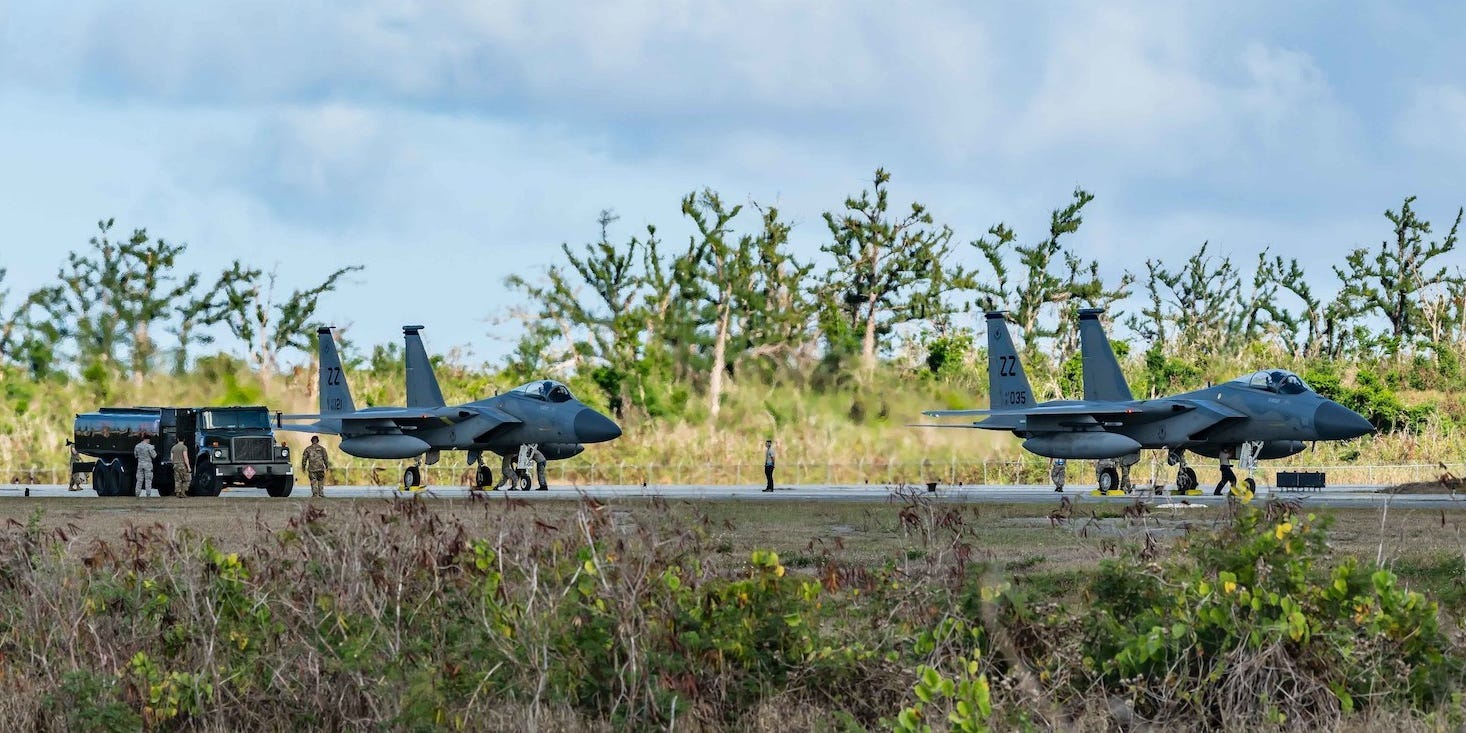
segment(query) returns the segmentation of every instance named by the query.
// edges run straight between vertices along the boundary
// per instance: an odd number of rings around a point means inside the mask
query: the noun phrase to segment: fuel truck
[[[217,496],[225,486],[247,486],[264,488],[272,498],[289,496],[295,484],[289,448],[276,442],[267,408],[260,406],[244,407],[105,407],[96,412],[79,414],[75,417],[73,443],[78,453],[96,460],[73,462],[72,472],[92,474],[93,487],[99,496],[134,496],[137,471],[134,449],[145,434],[151,438],[158,457],[153,469],[153,486],[162,496],[172,496],[176,490],[186,490],[189,496]],[[176,441],[187,445],[193,462],[193,475],[188,487],[175,487],[170,453]]]

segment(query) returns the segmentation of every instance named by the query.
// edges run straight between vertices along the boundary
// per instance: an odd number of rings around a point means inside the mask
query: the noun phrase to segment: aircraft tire
[[[1243,480],[1243,485],[1248,494],[1255,494],[1257,486],[1254,478],[1250,477]]]
[[[1099,490],[1103,492],[1108,492],[1119,488],[1119,479],[1118,472],[1113,467],[1107,467],[1100,470],[1097,477]]]
[[[476,472],[475,477],[474,488],[478,490],[483,490],[493,485],[493,476],[492,471],[488,466],[480,464]]]
[[[1194,470],[1188,466],[1182,469],[1177,476],[1177,488],[1184,492],[1197,488],[1198,484],[1198,480]]]
[[[403,489],[409,491],[421,484],[420,472],[416,466],[411,466],[404,470],[403,479]]]
[[[519,490],[524,491],[530,490],[531,486],[531,480],[528,475],[522,475],[518,477],[517,484]]]

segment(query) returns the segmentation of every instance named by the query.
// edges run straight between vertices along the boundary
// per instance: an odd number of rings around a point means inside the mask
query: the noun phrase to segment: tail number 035
[[[1005,404],[1010,405],[1024,405],[1028,403],[1028,392],[1024,390],[1017,390],[1004,392]]]

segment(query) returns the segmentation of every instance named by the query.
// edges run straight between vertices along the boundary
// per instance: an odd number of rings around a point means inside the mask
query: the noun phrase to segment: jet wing
[[[985,409],[963,410],[939,410],[923,411],[924,415],[937,418],[950,417],[1037,416],[1079,416],[1110,417],[1141,414],[1145,411],[1135,406],[1124,406],[1101,403],[1088,404],[1077,403],[1058,405],[1039,405],[1031,408],[1019,410],[1008,409],[1000,410]]]

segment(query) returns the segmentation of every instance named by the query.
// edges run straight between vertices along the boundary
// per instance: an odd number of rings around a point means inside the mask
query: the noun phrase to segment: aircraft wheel
[[[1198,485],[1197,477],[1194,470],[1189,467],[1185,467],[1177,474],[1177,488],[1183,492],[1194,490]]]
[[[404,470],[403,479],[403,490],[410,490],[421,485],[421,478],[419,469],[415,466],[411,466]]]
[[[522,475],[518,477],[517,485],[520,491],[528,491],[531,487],[531,480],[528,475]]]
[[[1255,494],[1257,486],[1255,479],[1251,477],[1249,477],[1243,480],[1243,485],[1248,494]]]
[[[492,470],[488,466],[480,464],[476,472],[474,488],[478,490],[482,490],[492,486],[493,482]]]
[[[1118,473],[1115,468],[1106,467],[1098,472],[1098,489],[1103,492],[1108,492],[1119,488],[1119,478]]]

